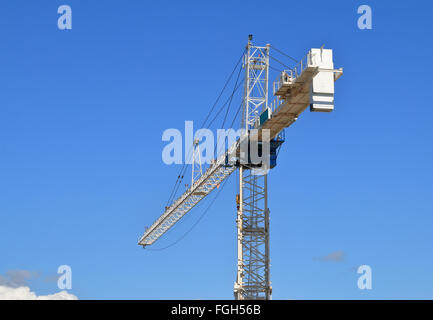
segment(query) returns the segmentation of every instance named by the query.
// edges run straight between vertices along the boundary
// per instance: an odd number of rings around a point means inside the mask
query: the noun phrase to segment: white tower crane
[[[262,46],[254,46],[250,34],[243,61],[245,76],[241,124],[243,132],[237,141],[232,145],[208,167],[206,171],[202,173],[200,153],[198,141],[194,141],[193,158],[198,157],[192,164],[192,184],[182,195],[167,207],[165,211],[145,232],[139,240],[138,244],[144,247],[152,244],[198,203],[237,169],[239,170],[239,193],[236,197],[237,207],[237,245],[238,249],[237,274],[234,289],[235,299],[271,299],[272,291],[270,276],[269,211],[268,205],[267,178],[268,169],[275,167],[276,151],[283,141],[282,131],[293,124],[308,106],[312,112],[331,112],[334,106],[334,83],[343,73],[342,68],[334,69],[331,49],[311,49],[303,59],[292,69],[282,71],[273,85],[274,102],[268,103],[270,45]],[[257,142],[264,153],[264,144],[269,143],[270,147],[268,156],[270,163],[262,163],[258,165],[249,160],[251,150],[247,148],[247,155],[242,154],[242,146]]]

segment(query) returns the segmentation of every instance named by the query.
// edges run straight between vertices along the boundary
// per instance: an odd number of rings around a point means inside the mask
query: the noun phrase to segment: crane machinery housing
[[[239,170],[239,192],[236,196],[237,208],[237,270],[234,288],[234,298],[238,300],[272,299],[272,288],[270,278],[270,261],[268,187],[268,171],[276,166],[277,150],[284,141],[284,129],[290,126],[298,119],[299,115],[309,107],[311,112],[331,112],[334,108],[334,83],[343,73],[343,68],[335,69],[333,62],[333,51],[322,47],[310,49],[304,58],[299,61],[295,67],[281,71],[277,79],[272,86],[274,98],[270,103],[268,90],[269,84],[270,52],[271,46],[254,46],[250,34],[243,58],[242,65],[245,71],[241,124],[241,136],[219,156],[203,171],[200,162],[195,163],[195,159],[200,160],[199,141],[193,141],[192,183],[183,194],[166,207],[165,211],[145,232],[139,240],[138,244],[144,247],[151,245],[197,204],[207,196],[236,170]],[[269,143],[267,162],[263,160],[258,164],[250,161],[250,148],[246,153],[242,153],[242,145],[250,145],[253,141],[257,142],[262,153],[266,152],[263,144]]]

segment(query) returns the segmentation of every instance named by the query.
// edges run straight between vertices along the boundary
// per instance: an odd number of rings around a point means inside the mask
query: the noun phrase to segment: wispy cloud
[[[345,252],[340,250],[339,251],[335,251],[328,254],[328,255],[315,258],[313,259],[325,262],[333,261],[334,262],[340,262],[344,261],[345,257]]]
[[[57,282],[59,278],[62,275],[58,274],[51,274],[53,275],[49,275],[44,278],[44,281],[49,283],[53,283]]]
[[[39,277],[39,273],[34,271],[22,270],[10,270],[5,273],[5,275],[0,275],[0,285],[2,285],[10,287],[18,287],[26,285],[28,285],[28,281],[32,279],[37,278]]]
[[[8,270],[4,275],[0,275],[0,300],[76,300],[78,299],[75,295],[71,294],[64,290],[53,294],[43,295],[38,295],[29,288],[28,283],[31,280],[40,277],[40,274],[38,272],[26,270]],[[54,276],[50,277],[50,278],[54,279]]]

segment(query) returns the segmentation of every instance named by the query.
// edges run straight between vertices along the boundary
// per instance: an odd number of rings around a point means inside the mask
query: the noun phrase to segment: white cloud
[[[36,293],[32,292],[29,287],[25,286],[16,287],[12,287],[0,285],[0,300],[79,300],[75,295],[71,294],[66,291],[61,291],[53,294],[37,296]]]

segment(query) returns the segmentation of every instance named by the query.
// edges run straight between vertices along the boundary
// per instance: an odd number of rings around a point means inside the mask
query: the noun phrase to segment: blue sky
[[[1,1],[0,8],[0,229],[0,275],[12,270],[29,270],[40,275],[29,280],[29,286],[40,295],[58,291],[56,283],[44,279],[56,273],[58,266],[66,264],[72,267],[73,292],[79,299],[232,299],[236,259],[235,218],[235,176],[231,177],[218,199],[200,223],[177,245],[161,251],[144,250],[136,244],[140,235],[162,212],[180,168],[162,163],[162,132],[169,128],[183,129],[185,119],[202,122],[243,48],[248,34],[254,34],[256,45],[269,43],[299,59],[312,47],[333,48],[335,67],[344,67],[344,74],[336,84],[335,111],[329,114],[305,112],[293,126],[286,130],[286,141],[280,153],[277,166],[269,175],[269,204],[271,212],[271,273],[274,299],[418,299],[433,298],[433,216],[432,92],[430,76],[433,70],[430,57],[433,47],[431,40],[433,6],[429,1],[406,2],[384,1],[279,1],[175,1],[166,3],[145,1],[16,1]],[[206,200],[186,216],[184,221],[154,245],[158,249],[174,242],[198,219],[210,200]],[[373,290],[358,290],[356,268],[363,264],[371,265],[373,273]],[[62,31],[57,28],[57,7],[66,3],[72,7],[73,30]],[[363,4],[369,4],[373,11],[373,30],[359,30],[357,8]],[[324,261],[319,258],[338,251],[345,253],[343,261]]]

